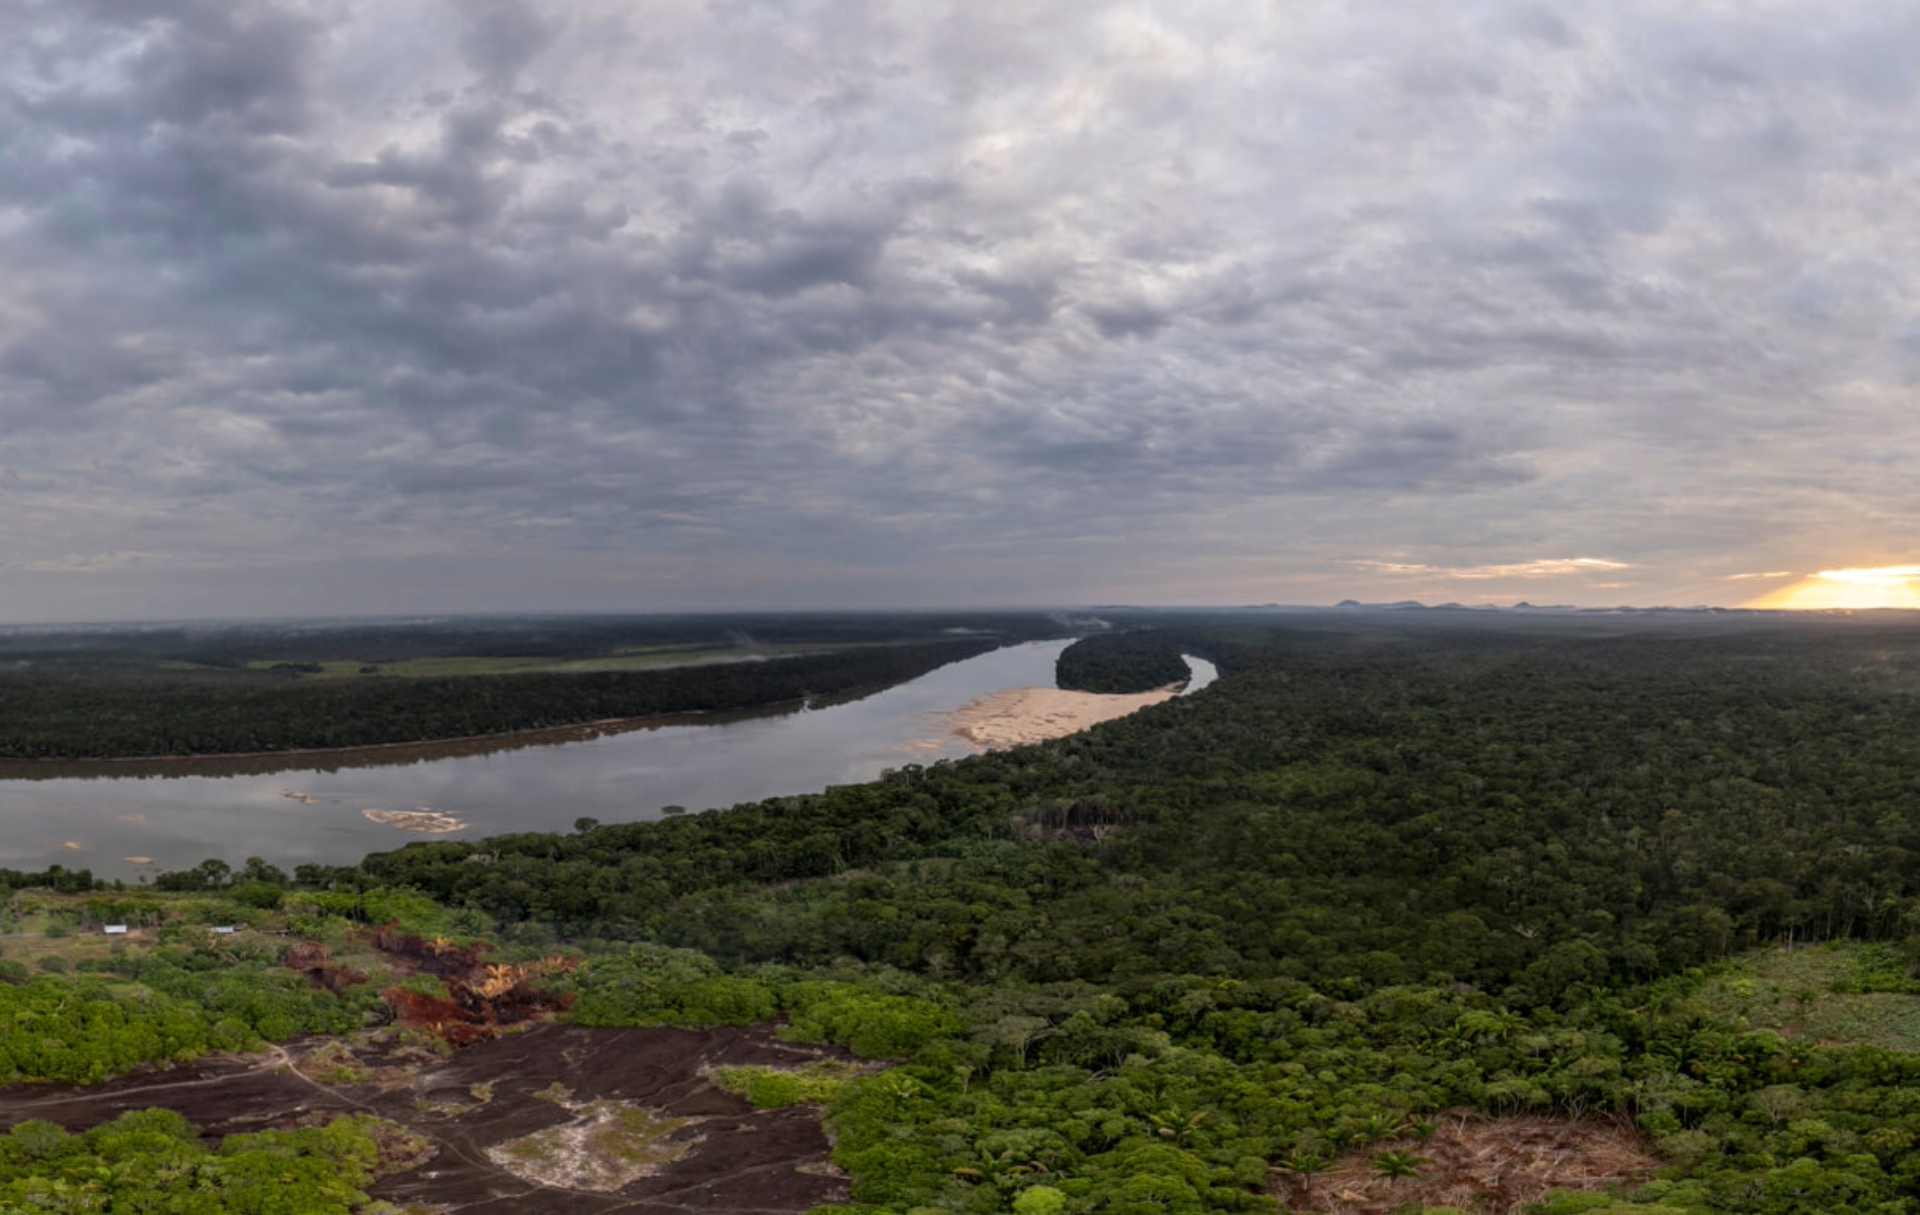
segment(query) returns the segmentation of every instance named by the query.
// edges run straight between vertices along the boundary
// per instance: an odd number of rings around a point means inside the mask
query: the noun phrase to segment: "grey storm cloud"
[[[1910,63],[1920,48],[1920,13],[1870,3],[1718,10],[1648,3],[1531,5],[955,4],[404,0],[20,0],[0,13],[0,617],[488,608],[984,602],[1312,600],[1457,588],[1584,600],[1726,600],[1743,572],[1900,564],[1920,531],[1920,304],[1920,127]]]

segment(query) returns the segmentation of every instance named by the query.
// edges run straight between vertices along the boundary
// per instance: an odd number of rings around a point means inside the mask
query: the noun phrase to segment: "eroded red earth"
[[[542,988],[541,979],[574,969],[578,963],[572,958],[556,957],[531,965],[489,964],[485,959],[485,945],[461,946],[448,941],[428,940],[384,927],[373,933],[372,944],[412,972],[429,974],[441,980],[449,995],[443,999],[395,985],[380,993],[399,1023],[429,1032],[458,1047],[499,1036],[504,1030],[566,1009],[572,997],[551,995]],[[323,978],[323,985],[339,990]]]

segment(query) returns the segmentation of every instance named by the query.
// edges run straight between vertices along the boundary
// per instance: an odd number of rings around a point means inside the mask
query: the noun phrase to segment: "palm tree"
[[[1278,1168],[1298,1178],[1300,1182],[1303,1200],[1309,1203],[1313,1201],[1313,1176],[1327,1167],[1329,1162],[1326,1158],[1309,1152],[1296,1151],[1280,1163]]]
[[[1426,1158],[1409,1152],[1393,1151],[1384,1151],[1373,1157],[1372,1166],[1374,1171],[1388,1178],[1411,1178],[1418,1175],[1421,1167],[1428,1162]]]

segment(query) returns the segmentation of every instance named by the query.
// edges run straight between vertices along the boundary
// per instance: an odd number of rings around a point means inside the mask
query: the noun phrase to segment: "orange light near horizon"
[[[1791,610],[1866,610],[1888,608],[1920,610],[1920,565],[1822,570],[1805,579],[1751,601],[1748,607]]]

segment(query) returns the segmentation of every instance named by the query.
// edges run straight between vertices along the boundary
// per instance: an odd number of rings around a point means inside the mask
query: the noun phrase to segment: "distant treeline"
[[[793,658],[628,672],[544,673],[397,680],[277,681],[168,678],[164,673],[49,673],[17,670],[0,673],[0,757],[15,759],[111,758],[349,747],[491,734],[667,713],[732,710],[887,686],[998,647],[999,639],[972,638],[872,647]]]
[[[1182,657],[1181,645],[1174,635],[1159,629],[1092,635],[1070,645],[1057,657],[1056,684],[1063,689],[1099,693],[1139,693],[1188,680],[1192,673]]]
[[[244,669],[250,663],[315,664],[328,661],[397,662],[423,658],[488,657],[575,659],[652,646],[839,645],[989,635],[1005,642],[1060,635],[1061,625],[1042,613],[841,612],[837,613],[741,613],[657,616],[584,616],[465,617],[419,620],[339,621],[0,629],[0,665],[55,669],[150,668],[162,663],[212,669],[213,675]]]
[[[96,884],[90,869],[71,870],[58,864],[41,871],[25,871],[0,868],[0,904],[4,904],[14,891],[39,888],[64,893],[83,893],[94,889]]]

